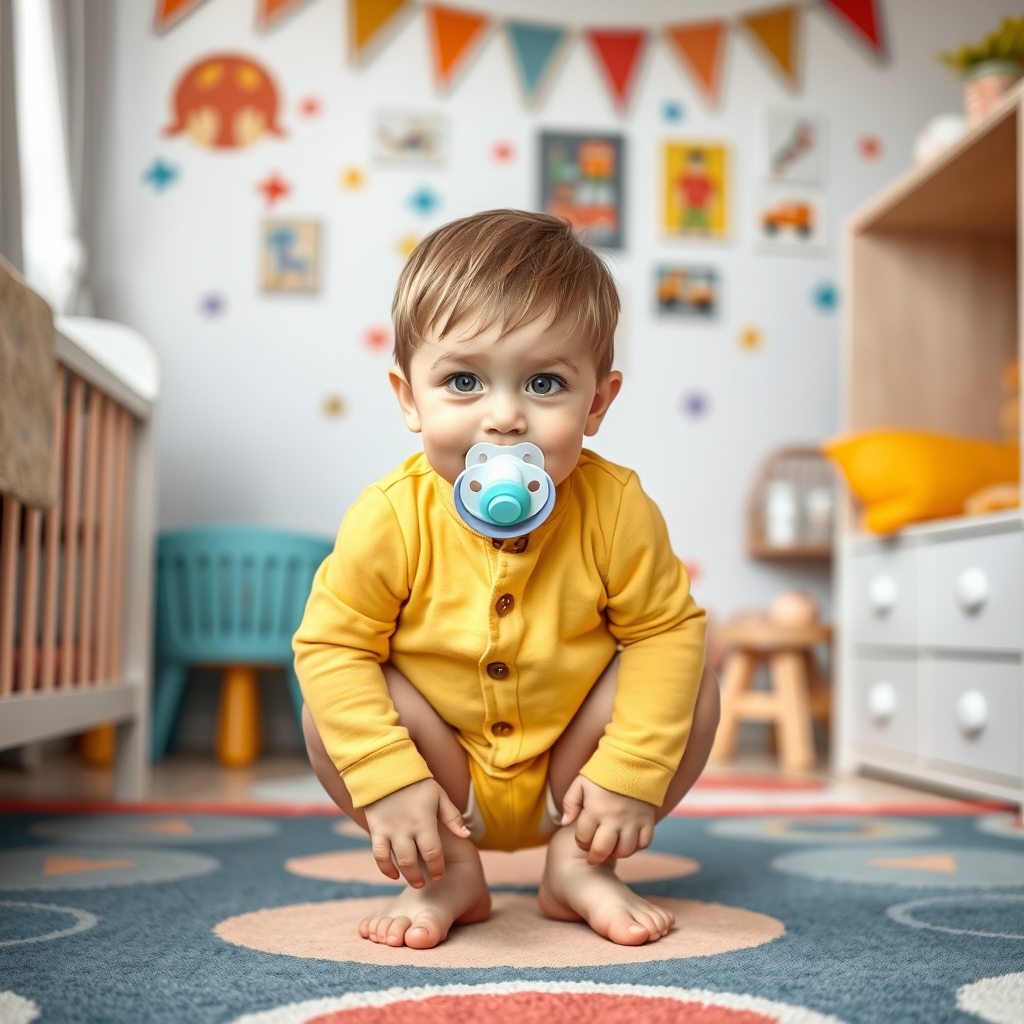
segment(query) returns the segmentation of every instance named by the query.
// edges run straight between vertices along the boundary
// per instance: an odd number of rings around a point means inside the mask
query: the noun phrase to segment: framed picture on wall
[[[769,178],[779,182],[818,185],[825,181],[825,153],[826,131],[824,118],[819,115],[777,109],[768,111],[766,115],[766,130],[768,161],[767,173]]]
[[[676,265],[659,265],[655,271],[655,307],[658,315],[681,317],[696,320],[713,320],[717,317],[720,306],[720,294],[719,275],[716,268],[705,265]]]
[[[447,157],[447,120],[438,113],[388,110],[375,113],[373,131],[373,155],[377,161],[417,165],[435,165],[444,163]]]
[[[622,248],[624,236],[623,208],[624,172],[624,139],[621,135],[542,132],[540,139],[540,207],[544,212],[568,220],[588,242],[596,246],[612,249]]]
[[[730,150],[724,143],[676,140],[665,143],[663,151],[664,185],[664,230],[668,235],[690,239],[720,240],[728,237],[731,183]]]
[[[261,290],[268,293],[317,293],[320,282],[320,223],[315,220],[287,219],[265,219],[261,226]]]
[[[803,253],[819,254],[823,251],[825,243],[825,212],[823,199],[819,196],[802,190],[764,189],[757,196],[755,202],[755,234],[759,250],[795,254]]]

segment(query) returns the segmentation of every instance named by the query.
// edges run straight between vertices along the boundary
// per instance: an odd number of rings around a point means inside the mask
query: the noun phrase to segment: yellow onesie
[[[672,551],[663,517],[641,488],[636,474],[584,450],[574,471],[558,486],[555,506],[548,520],[527,536],[502,542],[481,536],[459,519],[451,489],[420,453],[364,492],[344,516],[334,550],[318,570],[294,646],[299,682],[318,731],[356,806],[363,806],[432,774],[394,711],[380,665],[390,660],[453,728],[467,754],[476,797],[486,828],[481,847],[511,849],[542,844],[548,753],[618,649],[622,649],[612,722],[581,773],[602,787],[660,806],[686,746],[704,662],[705,614],[691,599],[687,573]]]

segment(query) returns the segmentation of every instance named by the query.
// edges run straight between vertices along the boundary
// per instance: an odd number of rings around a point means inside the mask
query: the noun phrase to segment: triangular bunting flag
[[[44,862],[43,875],[49,877],[89,872],[110,870],[135,867],[136,861],[125,859],[90,859],[74,856],[55,856],[47,856]]]
[[[868,861],[869,865],[900,868],[939,873],[955,874],[957,870],[957,864],[955,858],[948,854],[934,854],[917,857],[897,858],[876,858]]]
[[[195,829],[185,820],[168,820],[158,822],[137,824],[129,826],[129,831],[140,833],[159,835],[188,835],[193,833]]]
[[[711,105],[715,105],[719,97],[725,53],[725,46],[728,35],[728,23],[721,20],[697,23],[669,25],[664,28],[665,36],[684,68],[691,76]]]
[[[258,31],[265,31],[275,26],[280,20],[300,7],[307,0],[257,0],[256,27]]]
[[[642,57],[646,44],[647,32],[643,30],[622,29],[618,30],[594,29],[586,31],[586,35],[617,106],[623,114],[628,107],[630,96],[642,62]]]
[[[348,0],[348,49],[350,62],[358,64],[365,62],[382,47],[387,40],[401,25],[405,17],[415,9],[411,0]]]
[[[483,14],[435,5],[427,5],[426,14],[434,66],[435,83],[439,89],[446,90],[450,88],[466,68],[471,57],[483,41],[490,26],[490,19]]]
[[[887,49],[880,0],[819,0],[820,7],[832,16],[832,20],[864,46],[872,56],[883,60],[887,58]]]
[[[801,9],[799,5],[788,5],[757,11],[740,17],[740,23],[750,34],[773,69],[778,72],[787,86],[794,89],[799,86],[800,24]]]
[[[559,63],[559,59],[566,51],[571,36],[567,28],[514,21],[506,21],[505,29],[525,100],[529,106],[537,106],[549,86]]]
[[[163,33],[173,27],[187,15],[201,4],[205,0],[156,0],[154,15],[154,32]]]

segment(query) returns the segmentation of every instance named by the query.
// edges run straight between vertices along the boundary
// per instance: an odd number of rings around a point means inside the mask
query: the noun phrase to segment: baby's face
[[[408,381],[397,367],[391,370],[391,380],[410,430],[422,433],[425,454],[432,467],[451,484],[465,467],[465,455],[473,445],[482,441],[505,446],[530,441],[544,451],[545,469],[557,486],[576,466],[585,436],[595,435],[608,408],[621,386],[621,375],[616,370],[599,382],[593,354],[584,340],[571,338],[565,327],[550,324],[550,318],[541,318],[499,338],[497,328],[478,334],[470,327],[453,330],[444,339],[431,335],[413,352]]]

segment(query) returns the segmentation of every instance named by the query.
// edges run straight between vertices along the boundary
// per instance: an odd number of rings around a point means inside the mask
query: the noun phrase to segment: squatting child
[[[673,926],[672,914],[634,894],[615,876],[615,862],[650,845],[655,823],[675,806],[702,772],[718,722],[718,684],[704,663],[705,614],[691,599],[686,571],[673,553],[663,518],[633,473],[583,448],[583,438],[596,434],[623,381],[611,362],[620,302],[608,270],[566,223],[545,215],[500,209],[447,224],[421,242],[403,270],[394,300],[395,362],[389,377],[409,430],[422,434],[423,450],[362,494],[344,517],[333,552],[319,569],[293,649],[305,702],[303,722],[311,763],[327,792],[369,835],[381,873],[409,884],[382,914],[361,921],[361,936],[391,946],[432,947],[445,939],[452,924],[479,922],[489,916],[490,898],[478,851],[548,845],[538,904],[549,918],[583,921],[616,944],[655,942]],[[519,536],[492,539],[472,527],[457,507],[453,487],[472,448],[482,442],[500,446],[537,445],[554,488],[554,506],[541,524]]]

